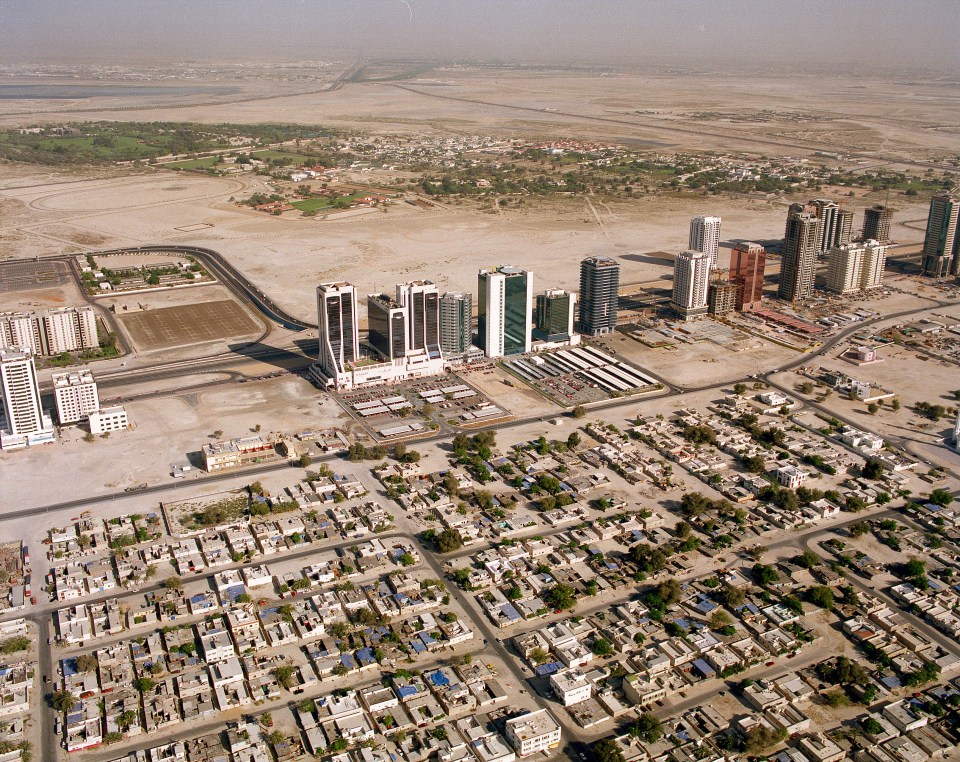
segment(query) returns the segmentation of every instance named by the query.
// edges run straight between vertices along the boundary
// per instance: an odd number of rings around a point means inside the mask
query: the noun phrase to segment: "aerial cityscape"
[[[357,3],[13,0],[0,11],[0,762],[547,762],[917,762],[960,759],[960,59],[960,14],[944,1],[822,2],[817,12],[786,2],[400,0]]]

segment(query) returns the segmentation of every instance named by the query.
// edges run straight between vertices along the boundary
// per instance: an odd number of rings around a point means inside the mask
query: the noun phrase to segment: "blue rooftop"
[[[704,677],[714,674],[715,670],[704,660],[699,658],[693,661],[693,667],[699,671]]]
[[[439,669],[427,676],[430,683],[437,687],[442,687],[450,684],[450,680]]]
[[[411,685],[407,685],[399,687],[395,690],[399,698],[404,698],[416,695],[418,691],[416,687]]]

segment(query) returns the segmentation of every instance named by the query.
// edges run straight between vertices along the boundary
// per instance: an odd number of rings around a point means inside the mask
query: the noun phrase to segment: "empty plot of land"
[[[259,332],[263,327],[250,317],[239,304],[232,300],[223,300],[189,305],[164,308],[119,316],[135,345],[140,349],[146,351],[227,338]]]
[[[39,288],[63,285],[71,281],[68,263],[56,261],[53,262],[17,262],[0,264],[0,292],[21,291]]]

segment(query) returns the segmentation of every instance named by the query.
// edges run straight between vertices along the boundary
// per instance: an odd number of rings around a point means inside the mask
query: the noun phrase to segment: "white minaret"
[[[705,252],[709,256],[711,267],[716,267],[719,247],[721,218],[716,216],[700,216],[690,219],[689,250]]]
[[[0,426],[0,449],[11,449],[23,447],[38,443],[54,441],[54,429],[51,419],[43,413],[33,355],[31,351],[0,347],[0,388],[4,420]]]

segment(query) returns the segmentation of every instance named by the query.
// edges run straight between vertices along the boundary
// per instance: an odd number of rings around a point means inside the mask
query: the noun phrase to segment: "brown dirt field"
[[[170,307],[118,316],[139,350],[148,351],[257,333],[262,327],[248,315],[239,304],[232,300],[224,300],[176,307]]]

